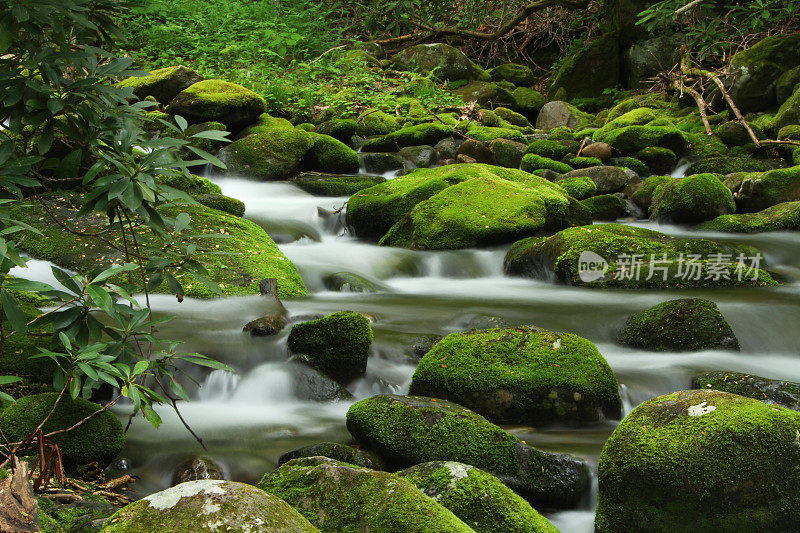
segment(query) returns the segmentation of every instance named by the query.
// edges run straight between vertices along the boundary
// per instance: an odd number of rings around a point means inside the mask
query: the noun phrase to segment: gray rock
[[[494,159],[492,151],[487,147],[485,143],[471,139],[467,139],[460,145],[458,152],[459,155],[463,155],[469,157],[479,163],[494,164]]]
[[[392,60],[396,68],[400,70],[415,70],[426,74],[433,72],[439,79],[452,81],[463,80],[488,79],[488,74],[474,63],[461,51],[444,43],[434,43],[430,44],[420,44],[407,49],[393,56]]]
[[[385,462],[376,454],[370,451],[333,442],[322,442],[324,443],[315,444],[290,451],[285,453],[278,458],[278,465],[280,466],[292,460],[301,458],[314,457],[325,457],[331,459],[374,470],[386,470]]]
[[[361,154],[361,161],[365,168],[366,172],[371,173],[384,174],[382,173],[404,169],[404,164],[403,159],[400,155],[393,153],[383,153],[377,152],[375,153],[365,153]]]
[[[177,466],[173,474],[171,487],[185,482],[201,480],[225,480],[223,469],[208,457],[196,456],[188,459]]]
[[[455,159],[457,155],[458,151],[458,147],[459,143],[452,139],[445,139],[438,142],[435,146],[441,160]]]
[[[667,72],[680,62],[680,37],[673,36],[661,36],[636,43],[626,50],[623,54],[623,70],[625,74],[626,86],[630,88],[649,88],[652,84],[647,81],[661,72]]]
[[[609,166],[597,166],[576,170],[563,174],[560,179],[585,176],[590,178],[597,186],[596,194],[611,194],[620,191],[627,185],[629,181],[638,178],[637,174],[631,170],[619,167]]]
[[[353,398],[352,394],[342,385],[318,371],[311,361],[305,355],[293,356],[291,360],[293,373],[292,378],[294,396],[302,400],[322,402],[341,401],[347,401]]]
[[[414,146],[402,148],[399,152],[399,155],[405,163],[405,167],[409,169],[418,168],[428,168],[432,166],[437,162],[439,155],[435,148],[431,146],[424,145],[422,146]]]
[[[565,126],[573,129],[579,125],[580,121],[579,117],[575,115],[566,102],[560,101],[553,101],[545,104],[540,111],[536,123],[536,129],[550,130],[558,127]]]
[[[322,281],[324,285],[328,290],[341,292],[364,293],[373,293],[378,292],[382,289],[378,285],[359,275],[348,272],[337,272],[325,276]]]

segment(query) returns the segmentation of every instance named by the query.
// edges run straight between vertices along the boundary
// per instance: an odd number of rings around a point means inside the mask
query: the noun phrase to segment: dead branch
[[[689,10],[695,6],[701,3],[703,0],[693,0],[684,6],[674,11],[674,15],[679,15]]]
[[[685,85],[682,80],[677,80],[673,80],[673,85],[679,92],[683,93],[684,91],[690,94],[694,99],[699,110],[704,127],[707,135],[712,136],[713,132],[707,115],[707,111],[708,105],[700,93],[696,90]]]
[[[0,481],[0,533],[20,533],[41,531],[38,515],[38,504],[28,476],[27,464],[14,457],[14,471],[6,478]]]

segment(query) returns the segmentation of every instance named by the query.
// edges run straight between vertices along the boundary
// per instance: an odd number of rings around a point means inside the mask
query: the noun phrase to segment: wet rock
[[[292,460],[264,476],[258,485],[262,490],[284,500],[296,508],[323,531],[332,532],[356,531],[367,533],[417,533],[423,531],[430,533],[468,533],[472,530],[448,510],[431,499],[409,482],[395,475],[350,465],[324,457],[311,457]]]
[[[719,216],[735,212],[736,206],[732,193],[723,183],[720,176],[713,174],[698,174],[666,183],[656,191],[653,197],[650,212],[651,219],[664,223],[669,222],[677,224],[695,224],[713,219]]]
[[[479,415],[461,406],[446,401],[422,397],[381,395],[357,402],[349,410],[347,416],[347,428],[357,440],[398,466],[407,466],[430,461],[456,461],[472,465],[492,473],[512,489],[536,505],[562,508],[574,506],[590,488],[590,474],[587,464],[568,455],[546,453],[529,446]]]
[[[656,351],[694,351],[716,349],[739,351],[739,343],[734,333],[715,303],[708,300],[697,298],[670,300],[630,316],[620,334],[620,342],[632,347]]]
[[[43,531],[62,531],[86,533],[100,532],[107,518],[115,513],[119,508],[105,500],[99,501],[84,499],[69,503],[63,503],[47,498],[41,497],[37,499],[40,523]]]
[[[437,502],[450,510],[477,533],[521,532],[536,533],[557,533],[557,529],[544,517],[531,507],[529,503],[515,493],[494,476],[470,465],[461,463],[444,461],[435,461],[416,465],[397,474],[413,484]]]
[[[733,192],[738,213],[752,213],[764,210],[780,203],[800,201],[800,165],[790,168],[773,170],[762,173],[749,173],[733,176],[725,182]]]
[[[232,531],[245,531],[264,533],[320,533],[304,517],[284,501],[253,486],[242,483],[218,480],[204,480],[184,483],[146,497],[123,508],[109,518],[103,530],[112,533],[139,533],[153,531],[172,533]]]
[[[222,468],[210,458],[201,456],[197,456],[188,459],[177,466],[173,474],[171,487],[188,481],[207,480],[224,480],[225,478]]]
[[[800,384],[792,382],[771,379],[753,375],[729,371],[715,371],[704,373],[694,378],[691,386],[696,389],[715,390],[752,398],[764,402],[788,408],[800,412]]]
[[[202,81],[202,77],[191,69],[183,66],[176,66],[153,70],[147,76],[128,78],[117,84],[118,87],[127,88],[132,88],[135,96],[141,100],[151,96],[161,104],[166,105],[182,91],[197,82]]]
[[[422,146],[405,147],[401,149],[398,155],[403,159],[406,168],[427,168],[432,166],[438,161],[438,152],[431,146]]]
[[[595,527],[599,533],[652,530],[655,523],[661,531],[731,531],[743,528],[752,531],[791,531],[797,526],[796,509],[800,502],[800,494],[795,490],[800,477],[800,413],[740,396],[712,390],[676,392],[647,401],[637,407],[620,423],[604,446],[599,463],[599,494]]]
[[[697,229],[708,231],[716,231],[740,233],[753,233],[785,230],[800,231],[800,201],[781,203],[757,213],[750,213],[730,215],[724,215],[699,225]]]
[[[294,459],[313,457],[323,457],[374,470],[382,471],[386,469],[385,463],[378,455],[373,452],[334,442],[324,442],[304,447],[284,453],[278,460],[278,465],[280,466]]]
[[[452,139],[443,139],[436,144],[435,147],[439,155],[439,159],[444,160],[451,159],[455,159],[458,153],[458,149],[459,143]]]
[[[563,101],[552,101],[545,104],[540,111],[536,123],[536,129],[549,130],[564,126],[573,129],[577,128],[586,122],[586,115],[577,110],[578,109]]]
[[[506,328],[511,327],[511,324],[502,317],[490,315],[468,315],[461,318],[454,323],[455,327],[462,331],[472,331],[497,328]]]
[[[366,172],[381,174],[392,171],[398,170],[402,170],[404,166],[403,158],[399,155],[394,153],[365,153],[360,156]]]
[[[574,177],[589,177],[595,184],[597,188],[596,194],[612,194],[621,190],[627,185],[629,181],[638,177],[636,174],[628,169],[611,166],[596,166],[568,172],[562,175],[558,181]]]
[[[310,172],[303,172],[290,179],[290,182],[305,191],[311,194],[328,197],[350,196],[363,190],[385,182],[385,178],[381,176],[355,175],[345,175]]]
[[[477,330],[448,335],[423,357],[412,379],[409,394],[440,398],[465,406],[495,423],[539,425],[556,422],[597,421],[603,416],[618,420],[622,413],[617,381],[607,362],[591,342],[575,335],[555,333],[531,327]]]
[[[613,222],[628,215],[628,206],[625,200],[619,196],[610,194],[606,194],[592,197],[581,201],[581,205],[587,209],[594,221],[604,221]]]
[[[322,402],[343,401],[353,400],[352,394],[342,385],[338,382],[323,374],[307,356],[301,355],[295,355],[289,360],[292,364],[292,382],[294,395],[301,400]]]
[[[456,158],[455,162],[459,164],[476,164],[477,160],[465,154],[458,154]]]
[[[491,150],[483,142],[467,139],[461,145],[458,150],[458,154],[466,156],[479,163],[490,164],[494,164],[494,158]]]
[[[322,281],[326,289],[333,291],[343,292],[364,293],[373,293],[381,291],[381,287],[362,276],[348,272],[337,272],[325,276]]]
[[[287,323],[287,317],[285,313],[281,312],[276,312],[253,320],[249,322],[243,327],[243,331],[249,333],[253,336],[268,336],[276,334],[283,330]]]
[[[666,148],[654,147],[648,147],[636,153],[636,158],[643,162],[653,174],[660,175],[668,175],[676,165],[677,158],[674,152]]]
[[[527,148],[526,144],[505,139],[496,139],[490,143],[489,148],[491,152],[493,159],[498,165],[509,168],[519,168],[523,157]]]
[[[431,334],[429,335],[423,335],[418,337],[410,347],[411,353],[419,360],[433,348],[433,346],[444,337],[440,335]]]

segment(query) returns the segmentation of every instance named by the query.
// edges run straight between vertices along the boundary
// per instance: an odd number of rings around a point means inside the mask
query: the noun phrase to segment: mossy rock
[[[290,461],[262,478],[257,487],[293,506],[314,525],[325,533],[380,533],[385,532],[408,533],[469,533],[473,531],[450,511],[437,503],[405,479],[392,474],[367,469],[323,457],[311,457]]]
[[[491,70],[490,73],[493,81],[506,81],[511,83],[516,86],[529,87],[536,83],[536,78],[533,72],[528,66],[514,63],[506,63],[498,66]]]
[[[737,270],[739,264],[736,258],[741,254],[748,258],[754,257],[760,252],[749,246],[715,242],[707,240],[678,238],[648,229],[618,224],[599,224],[591,226],[568,228],[546,239],[536,238],[523,239],[514,244],[506,255],[503,268],[507,274],[592,288],[669,288],[676,289],[697,287],[746,286],[770,286],[778,284],[763,267],[751,271],[747,269]],[[582,254],[592,251],[591,260],[598,262],[605,261],[606,268],[591,277],[585,268],[579,268]],[[642,264],[638,274],[631,258],[637,254]],[[689,254],[701,256],[689,268],[686,258]],[[649,280],[649,266],[654,257],[658,264],[653,263],[653,275]],[[719,254],[733,258],[728,261],[717,261]],[[681,263],[681,253],[685,259]]]
[[[191,146],[198,148],[207,152],[216,152],[227,143],[222,141],[204,138],[197,138],[192,136],[203,132],[212,131],[219,131],[226,132],[227,130],[225,125],[219,122],[211,122],[189,125],[183,133],[183,138],[189,142]],[[181,151],[185,160],[196,159],[196,155],[189,148],[185,147]]]
[[[245,213],[245,204],[240,200],[219,194],[204,194],[195,196],[195,200],[202,205],[214,209],[239,217],[243,217]]]
[[[323,457],[350,464],[356,466],[376,470],[386,470],[385,461],[373,452],[334,442],[324,442],[307,446],[287,452],[281,455],[278,460],[278,465],[280,466],[292,460],[296,459],[312,457]]]
[[[530,504],[507,487],[496,477],[473,466],[461,463],[445,461],[434,461],[420,464],[400,472],[396,475],[407,480],[454,514],[477,533],[557,533],[558,531],[549,521],[530,506]]]
[[[227,165],[229,171],[250,177],[269,181],[276,180],[286,180],[295,174],[300,168],[304,158],[314,144],[314,140],[311,134],[302,130],[280,128],[252,134],[233,142],[221,151],[220,156]]]
[[[377,293],[386,288],[375,283],[360,275],[349,272],[334,272],[323,277],[322,282],[326,289],[339,292],[362,293]]]
[[[444,124],[434,123],[426,123],[402,128],[396,131],[369,141],[362,146],[362,150],[366,152],[383,152],[396,151],[403,147],[427,145],[434,146],[441,140],[452,137],[453,133],[453,128]]]
[[[263,228],[251,221],[200,205],[183,205],[175,207],[163,207],[158,210],[164,216],[175,217],[181,211],[191,216],[191,234],[198,237],[187,237],[187,242],[197,246],[196,257],[208,271],[210,280],[218,283],[223,294],[232,295],[259,294],[259,282],[265,278],[276,278],[278,282],[278,297],[304,296],[307,291],[293,264],[286,258]],[[123,262],[124,258],[118,250],[96,239],[81,238],[66,232],[50,218],[47,211],[37,204],[14,209],[15,218],[25,221],[38,229],[42,235],[30,233],[22,244],[22,249],[33,257],[50,261],[62,267],[88,275],[94,270]],[[108,219],[104,214],[94,213],[78,217],[81,200],[78,196],[62,197],[41,197],[50,211],[63,220],[71,220],[84,231],[95,232],[108,228]],[[192,275],[187,273],[177,275],[187,296],[209,298],[216,295]],[[105,237],[121,247],[121,233],[112,230]],[[223,234],[226,238],[203,239],[204,234],[218,236]],[[155,292],[167,292],[165,283]]]
[[[511,92],[513,104],[512,108],[518,112],[526,116],[529,120],[534,121],[542,107],[546,104],[546,99],[539,91],[526,87],[518,87]]]
[[[493,110],[498,116],[498,117],[514,126],[529,128],[532,127],[529,121],[525,116],[510,109],[502,107],[499,107]]]
[[[363,374],[366,370],[369,349],[373,339],[373,333],[368,320],[364,315],[350,311],[344,311],[331,314],[321,319],[297,324],[292,327],[288,339],[288,347],[291,352],[305,355],[325,374],[340,382],[347,382]]]
[[[478,105],[484,108],[490,108],[500,106],[510,107],[514,105],[514,97],[510,91],[499,83],[482,81],[473,81],[451,92],[460,97],[465,102],[474,102]]]
[[[716,231],[738,233],[753,233],[788,230],[793,231],[800,231],[800,201],[781,203],[756,213],[723,215],[699,225],[696,229],[706,231]]]
[[[573,177],[559,180],[555,183],[564,190],[569,195],[578,200],[584,200],[594,195],[597,191],[597,186],[592,179],[586,176],[582,176],[580,177]]]
[[[623,168],[612,166],[596,166],[571,171],[562,175],[556,182],[574,177],[588,177],[595,183],[597,190],[597,194],[612,194],[621,191],[636,176],[629,171]]]
[[[611,158],[610,163],[611,164],[618,167],[626,168],[633,171],[641,177],[646,177],[651,174],[650,169],[639,159],[632,157],[619,157],[617,158]]]
[[[796,487],[800,479],[800,446],[796,443],[800,430],[800,413],[740,396],[711,390],[677,392],[646,401],[635,409],[620,423],[604,446],[599,463],[599,498],[595,526],[599,533],[626,531],[688,532],[703,531],[791,531],[797,526],[796,509],[800,501]]]
[[[744,126],[737,121],[729,121],[718,125],[715,129],[715,134],[729,147],[747,145],[751,140],[749,134]]]
[[[507,485],[534,505],[562,508],[575,505],[590,488],[590,476],[588,466],[584,462],[567,455],[546,453],[531,447],[479,415],[459,405],[438,399],[410,396],[379,395],[357,402],[347,412],[347,428],[357,440],[398,466],[412,466],[419,463],[433,461],[454,461],[472,465],[496,475]]]
[[[624,199],[616,195],[606,194],[591,197],[581,201],[580,204],[587,209],[593,221],[603,221],[612,222],[624,217],[628,214],[628,207]]]
[[[500,166],[508,168],[519,168],[523,157],[527,148],[526,144],[506,139],[496,139],[490,143],[489,148],[492,153],[494,161]]]
[[[497,139],[505,139],[520,142],[526,141],[523,133],[515,129],[500,127],[491,127],[470,123],[466,130],[466,135],[470,138],[480,142],[488,143]]]
[[[307,170],[322,172],[345,174],[358,172],[360,167],[360,161],[357,153],[341,141],[327,135],[314,134],[311,147],[304,156],[301,166]]]
[[[541,109],[536,120],[536,128],[544,130],[551,131],[551,138],[554,138],[551,130],[561,127],[566,127],[572,129],[582,129],[590,125],[595,120],[593,116],[580,110],[576,107],[566,102],[559,100],[555,100],[546,103]],[[570,134],[569,139],[573,139]]]
[[[203,480],[183,483],[139,500],[121,509],[107,520],[102,532],[113,533],[146,533],[158,531],[171,533],[224,531],[246,533],[320,533],[318,529],[286,502],[253,486],[242,483],[219,480]]]
[[[438,78],[445,81],[468,80],[484,80],[489,79],[489,75],[482,69],[474,63],[462,51],[443,43],[433,43],[413,46],[395,55],[391,58],[397,70],[410,70],[426,74],[431,73]]]
[[[787,33],[766,37],[748,48],[735,54],[730,60],[730,69],[732,73],[729,92],[743,114],[765,110],[777,104],[776,85],[782,74],[800,64],[800,34]]]
[[[777,134],[777,138],[783,140],[795,140],[800,141],[800,125],[789,125],[781,128]]]
[[[357,119],[357,127],[356,132],[359,136],[367,137],[379,135],[386,135],[394,132],[400,129],[401,127],[396,117],[393,116],[376,109],[366,109]]]
[[[569,145],[578,143],[567,143],[555,140],[547,139],[538,139],[529,144],[526,150],[526,154],[534,154],[554,160],[559,161],[569,154],[577,150],[577,146],[567,146]]]
[[[12,375],[30,379],[36,382],[50,384],[58,364],[48,358],[41,358],[31,359],[31,356],[40,354],[40,349],[51,349],[52,338],[48,337],[16,334],[4,340],[3,350],[0,354],[0,375]],[[10,331],[14,329],[9,323],[4,321],[4,331]]]
[[[199,81],[191,85],[179,93],[167,106],[166,111],[173,115],[180,115],[194,123],[214,121],[222,123],[233,131],[240,129],[256,121],[261,114],[265,112],[266,104],[263,98],[256,93],[240,85],[216,79]]]
[[[800,88],[798,88],[780,107],[775,117],[774,126],[776,129],[780,129],[786,126],[800,124]]]
[[[671,184],[676,178],[669,176],[650,176],[642,182],[641,186],[631,195],[631,200],[645,212],[649,211],[654,196],[659,189],[666,184]]]
[[[113,505],[100,496],[90,495],[82,495],[83,499],[70,503],[62,503],[43,497],[37,497],[39,519],[43,533],[65,533],[69,532],[90,533],[99,532],[105,519],[112,515],[118,510],[117,506]]]
[[[574,169],[581,169],[602,166],[603,162],[600,158],[594,157],[568,155],[561,161]]]
[[[104,411],[92,416],[86,422],[67,432],[55,435],[49,439],[60,447],[64,468],[73,473],[80,467],[96,462],[103,469],[119,454],[125,443],[125,435],[121,423],[110,411]],[[58,393],[44,393],[20,398],[0,413],[0,429],[5,437],[10,443],[20,441],[37,428],[53,409]],[[80,398],[72,399],[67,393],[59,400],[54,412],[41,429],[46,433],[69,428],[90,415],[102,409],[101,406]]]
[[[450,334],[437,344],[422,358],[412,379],[409,394],[442,398],[464,406],[497,423],[535,425],[562,422],[597,421],[603,416],[614,420],[622,417],[618,383],[609,365],[591,342],[575,335],[556,333],[532,327],[520,327],[511,329],[493,329]]]
[[[586,223],[589,219],[585,212],[559,188],[542,178],[531,176],[523,184],[494,177],[474,178],[449,187],[421,202],[389,229],[379,243],[381,245],[430,250],[439,249],[456,249],[495,245],[513,242],[523,236],[529,236],[556,231],[565,227]]]
[[[290,182],[308,193],[316,195],[329,197],[350,196],[357,193],[362,190],[384,183],[386,179],[380,176],[356,175],[351,176],[345,175],[331,174],[312,172],[304,172],[290,179]]]
[[[739,188],[735,190],[737,213],[752,213],[762,211],[779,203],[792,202],[800,200],[800,165],[788,168],[771,170],[763,173],[750,174],[743,179]]]
[[[534,154],[530,153],[524,155],[521,164],[521,170],[531,173],[538,170],[548,169],[560,174],[564,174],[574,170],[571,166],[567,164]]]
[[[662,175],[668,174],[674,167],[678,158],[675,153],[667,148],[655,147],[647,147],[636,153],[635,158],[644,163],[653,174]]]
[[[293,129],[294,127],[290,121],[284,118],[278,117],[274,117],[267,113],[262,113],[256,121],[240,132],[236,135],[240,139],[252,134],[267,132],[271,132],[277,129]]]
[[[615,150],[623,154],[634,154],[647,147],[656,146],[669,149],[675,153],[683,153],[686,143],[684,134],[674,126],[656,126],[644,125],[642,126],[629,126],[607,131],[597,130],[593,136],[594,141],[607,143]]]
[[[739,343],[734,333],[715,303],[702,298],[688,298],[667,301],[630,316],[620,333],[619,339],[622,344],[636,348],[654,351],[673,351],[677,352],[719,349],[739,351]]]
[[[419,203],[430,198],[448,187],[470,179],[488,177],[523,183],[531,179],[531,175],[523,171],[482,164],[456,164],[430,169],[417,169],[404,175],[387,181],[379,185],[361,191],[350,198],[347,209],[347,224],[353,228],[356,236],[377,241],[396,223],[408,213]]]
[[[800,83],[800,65],[784,72],[778,79],[776,82],[776,97],[778,105],[783,104],[795,91]]]
[[[620,82],[621,55],[619,42],[617,36],[610,34],[601,37],[589,43],[579,51],[565,59],[553,75],[549,89],[549,94],[555,94],[559,89],[563,89],[569,99],[585,97],[595,97],[601,95],[605,89],[617,86]]]
[[[330,136],[344,143],[349,144],[353,137],[357,132],[359,128],[358,122],[354,119],[331,119],[333,120],[326,121],[318,125],[314,128],[314,132]]]
[[[701,374],[692,380],[692,389],[715,390],[752,398],[769,404],[778,405],[800,412],[800,384],[792,382],[771,379],[744,373],[727,371],[713,371]]]
[[[376,68],[380,68],[381,64],[380,60],[375,57],[366,51],[362,50],[349,50],[342,55],[340,62],[347,64],[370,67]]]
[[[176,66],[153,70],[146,76],[128,78],[118,83],[116,87],[125,88],[132,88],[135,96],[141,101],[150,96],[163,105],[167,105],[182,91],[195,83],[202,81],[202,77],[190,68],[180,65]]]
[[[221,188],[217,185],[206,178],[201,177],[191,174],[178,173],[169,175],[163,174],[156,176],[157,181],[163,185],[182,191],[192,196],[204,195],[221,194]]]
[[[713,219],[719,216],[730,214],[736,211],[736,206],[732,193],[723,183],[717,174],[698,174],[681,179],[677,179],[665,184],[654,194],[650,211],[651,218],[663,222],[670,222],[678,224],[695,224]]]

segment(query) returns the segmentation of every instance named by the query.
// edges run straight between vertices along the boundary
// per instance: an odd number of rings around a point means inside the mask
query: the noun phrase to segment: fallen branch
[[[674,15],[679,15],[689,10],[695,6],[701,3],[703,0],[693,0],[684,6],[674,11]]]
[[[673,85],[679,92],[683,93],[684,91],[690,94],[694,99],[699,110],[704,127],[707,135],[712,136],[713,132],[707,115],[707,109],[708,105],[700,93],[696,90],[685,85],[682,80],[673,80]]]

